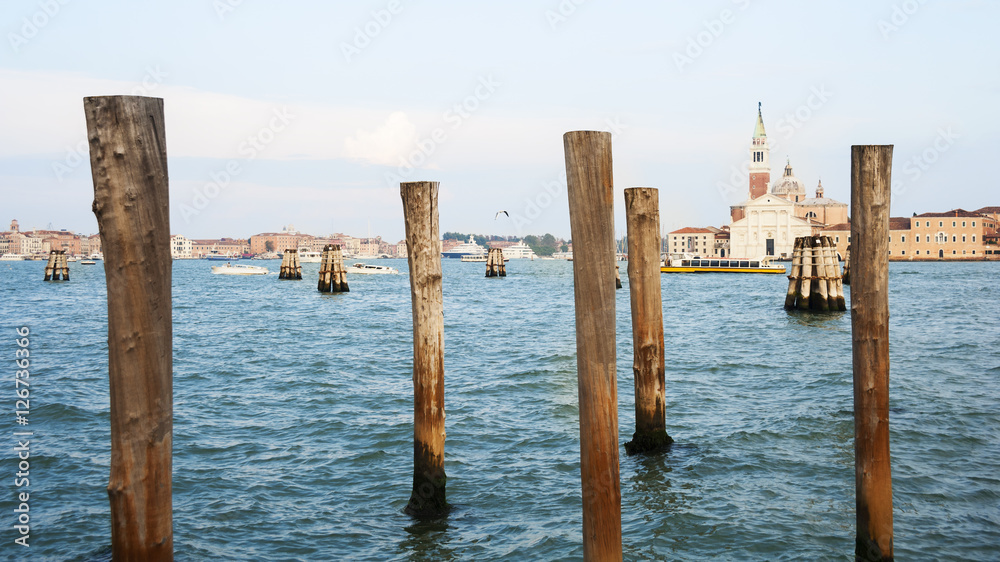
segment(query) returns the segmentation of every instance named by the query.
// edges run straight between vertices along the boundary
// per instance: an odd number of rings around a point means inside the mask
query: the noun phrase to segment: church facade
[[[730,255],[742,258],[756,258],[764,256],[788,257],[792,255],[795,238],[817,234],[825,226],[847,222],[847,204],[825,197],[821,181],[817,187],[815,197],[807,197],[804,184],[794,175],[790,161],[786,163],[783,176],[770,186],[769,147],[759,106],[757,121],[750,146],[750,155],[748,199],[731,207],[730,240]]]

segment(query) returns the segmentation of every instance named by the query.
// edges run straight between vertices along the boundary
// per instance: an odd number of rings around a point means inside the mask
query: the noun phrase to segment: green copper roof
[[[753,138],[761,138],[766,137],[760,108],[760,104],[759,102],[758,113],[758,117],[754,133]]]

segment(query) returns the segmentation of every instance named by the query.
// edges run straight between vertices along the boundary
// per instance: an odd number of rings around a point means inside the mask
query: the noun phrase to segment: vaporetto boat
[[[238,264],[234,265],[228,262],[226,265],[220,266],[212,266],[212,274],[233,275],[264,275],[270,273],[266,267]]]
[[[692,257],[686,254],[669,256],[660,269],[662,273],[744,273],[777,274],[783,275],[787,273],[786,266],[771,263],[772,256],[754,259],[724,258],[708,258]]]

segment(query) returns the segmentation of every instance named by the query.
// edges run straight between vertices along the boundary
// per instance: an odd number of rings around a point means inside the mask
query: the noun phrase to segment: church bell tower
[[[762,119],[760,101],[758,107],[758,116],[750,148],[751,160],[749,171],[749,199],[754,199],[767,193],[770,181],[769,148]]]

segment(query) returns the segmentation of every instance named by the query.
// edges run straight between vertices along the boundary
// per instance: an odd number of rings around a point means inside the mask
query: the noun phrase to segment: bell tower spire
[[[769,148],[762,118],[761,103],[758,101],[758,116],[750,148],[751,157],[749,171],[749,198],[754,199],[767,193],[770,181]]]

